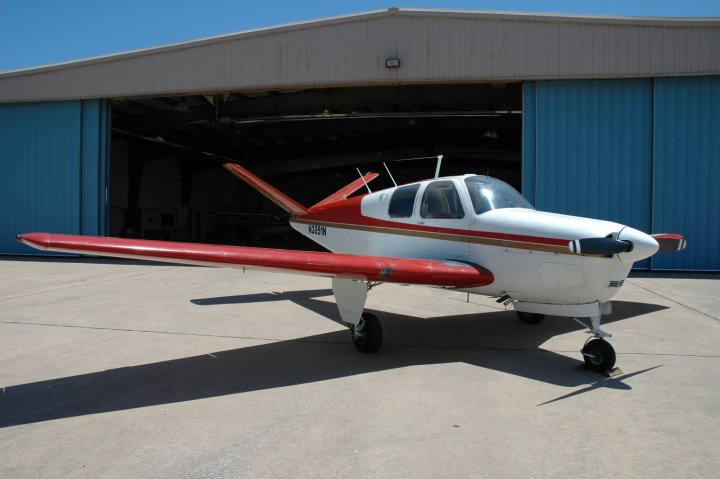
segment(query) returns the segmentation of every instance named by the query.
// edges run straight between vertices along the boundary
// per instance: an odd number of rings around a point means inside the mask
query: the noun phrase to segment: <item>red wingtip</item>
[[[23,234],[18,234],[16,237],[18,241],[29,246],[39,249],[43,249],[46,245],[48,237],[48,233],[27,233]]]

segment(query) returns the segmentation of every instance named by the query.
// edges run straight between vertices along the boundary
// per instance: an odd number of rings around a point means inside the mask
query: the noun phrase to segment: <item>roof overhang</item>
[[[399,9],[391,9],[282,25],[168,45],[0,74],[0,103],[171,95],[197,93],[394,84],[481,82],[550,79],[605,78],[720,74],[720,18],[646,18],[475,11]],[[399,60],[399,67],[388,68],[387,60]]]

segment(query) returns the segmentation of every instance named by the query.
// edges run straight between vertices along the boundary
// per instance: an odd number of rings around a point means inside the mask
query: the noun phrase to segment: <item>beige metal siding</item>
[[[386,11],[267,29],[90,60],[0,75],[0,102],[117,97],[245,90],[398,83],[631,77],[720,74],[720,20],[649,20],[480,13],[401,10],[397,12]],[[401,68],[386,69],[385,58],[400,58]]]

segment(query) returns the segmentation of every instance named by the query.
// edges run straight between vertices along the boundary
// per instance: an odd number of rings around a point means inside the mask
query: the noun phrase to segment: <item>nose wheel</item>
[[[614,367],[616,359],[616,354],[614,349],[611,344],[601,338],[594,338],[587,341],[581,351],[586,367],[591,370],[598,372],[604,372],[609,371]]]
[[[590,316],[591,324],[587,333],[594,335],[585,344],[581,351],[584,361],[586,367],[590,370],[603,373],[607,373],[613,369],[616,361],[616,354],[614,349],[611,344],[604,339],[611,337],[611,334],[605,332],[600,329],[601,315]],[[584,323],[576,318],[573,319],[584,326]]]
[[[358,325],[349,325],[353,342],[357,350],[366,353],[376,353],[380,348],[383,341],[383,334],[381,324],[375,315],[368,313],[363,313]]]

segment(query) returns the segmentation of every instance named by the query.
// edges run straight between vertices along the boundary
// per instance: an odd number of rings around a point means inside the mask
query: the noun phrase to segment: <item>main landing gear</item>
[[[539,324],[545,317],[545,315],[536,313],[530,313],[519,311],[515,311],[520,321],[527,324]]]
[[[383,341],[383,333],[381,325],[376,316],[370,313],[364,312],[357,326],[350,324],[349,326],[351,333],[353,342],[357,350],[366,353],[376,353],[380,348]]]

